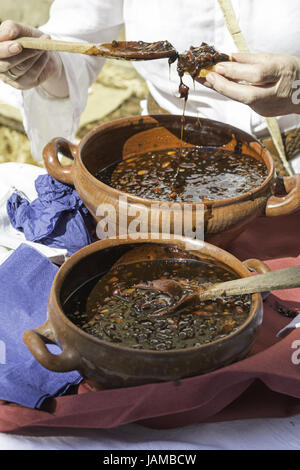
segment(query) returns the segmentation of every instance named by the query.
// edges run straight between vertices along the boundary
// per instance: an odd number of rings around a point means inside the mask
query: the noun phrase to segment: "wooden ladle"
[[[96,56],[101,56],[109,58],[113,58],[129,60],[152,60],[156,59],[169,58],[170,62],[175,61],[178,55],[177,52],[171,44],[167,41],[159,41],[152,43],[147,43],[140,41],[113,41],[112,43],[98,44],[94,44],[82,42],[75,42],[26,37],[25,37],[14,40],[24,48],[51,51],[78,53]]]
[[[187,293],[185,290],[187,286],[180,283],[179,281],[163,279],[135,285],[135,288],[156,290],[176,298],[173,304],[156,312],[154,316],[169,315],[185,307],[195,305],[202,301],[214,299],[220,297],[225,297],[238,295],[258,293],[262,292],[300,287],[300,266],[293,267],[266,273],[216,284],[197,287],[190,287],[192,290]]]

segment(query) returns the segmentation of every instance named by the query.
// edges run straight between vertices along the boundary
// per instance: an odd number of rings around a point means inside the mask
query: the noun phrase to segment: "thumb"
[[[226,78],[216,73],[212,72],[206,76],[206,81],[214,90],[227,97],[240,102],[250,105],[257,100],[265,98],[268,94],[268,88],[237,83]]]

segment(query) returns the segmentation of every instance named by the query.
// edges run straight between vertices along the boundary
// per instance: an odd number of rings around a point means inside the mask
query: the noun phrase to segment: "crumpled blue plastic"
[[[78,371],[73,371],[66,373],[58,373],[47,370],[37,362],[23,342],[22,337],[25,331],[41,326],[47,320],[47,302],[51,287],[58,268],[39,252],[26,244],[21,244],[0,267],[0,399],[32,408],[41,408],[47,398],[64,395],[73,386],[78,384],[82,379]],[[54,354],[60,353],[60,349],[55,345],[48,345],[49,350]]]
[[[75,189],[71,186],[60,182],[56,180],[48,174],[38,177],[35,182],[35,186],[38,196],[31,204],[21,193],[13,193],[7,202],[7,212],[11,223],[14,228],[24,233],[26,240],[34,242],[38,242],[51,247],[67,249],[70,255],[85,246],[95,241],[92,235],[94,225],[92,217],[84,205]]]

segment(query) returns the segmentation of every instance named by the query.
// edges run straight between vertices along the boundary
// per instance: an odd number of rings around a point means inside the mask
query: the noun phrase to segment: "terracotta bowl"
[[[134,242],[129,239],[102,240],[90,245],[80,250],[67,260],[56,275],[48,301],[48,319],[42,326],[24,333],[24,341],[36,359],[47,369],[58,372],[78,370],[94,388],[129,386],[161,381],[176,380],[184,377],[198,375],[221,367],[243,358],[247,355],[256,339],[262,320],[263,310],[261,296],[257,294],[253,295],[249,316],[246,322],[235,331],[226,337],[198,347],[166,351],[138,350],[113,343],[106,342],[88,334],[71,322],[64,313],[63,304],[70,294],[85,282],[106,271],[123,255],[132,248],[149,243],[153,246],[163,245],[174,246],[185,251],[189,241],[192,255],[202,260],[212,262],[229,269],[241,277],[251,276],[249,269],[253,267],[259,274],[268,271],[268,267],[258,260],[241,261],[222,249],[201,241],[179,237],[171,241],[161,240],[151,241],[150,238]],[[57,343],[63,350],[60,355],[52,355],[45,345],[51,343]]]
[[[78,146],[74,145],[62,138],[56,138],[45,147],[43,155],[46,168],[51,175],[62,182],[74,185],[85,205],[97,221],[102,220],[102,214],[96,209],[107,203],[114,207],[117,215],[117,235],[118,233],[120,210],[127,213],[127,228],[133,219],[127,212],[129,207],[132,209],[142,203],[149,213],[149,227],[142,232],[149,232],[151,213],[156,212],[160,225],[155,228],[155,232],[163,232],[162,214],[169,210],[161,201],[154,201],[127,194],[127,200],[120,205],[120,197],[126,194],[110,187],[96,179],[94,175],[111,164],[135,154],[172,147],[197,145],[240,150],[244,153],[255,157],[267,165],[268,175],[263,184],[246,193],[233,198],[204,203],[204,224],[205,240],[218,246],[224,247],[238,235],[259,215],[274,216],[288,214],[300,208],[300,175],[277,179],[271,154],[261,143],[250,135],[232,126],[211,120],[186,117],[183,142],[180,138],[181,132],[181,117],[173,115],[144,116],[138,116],[122,119],[105,124],[88,133]],[[193,236],[185,230],[177,231],[175,216],[171,214],[170,231],[176,234]],[[194,233],[199,223],[196,214],[199,203],[193,203],[192,208],[192,226]],[[73,163],[67,166],[61,166],[58,157],[59,151],[73,159]]]

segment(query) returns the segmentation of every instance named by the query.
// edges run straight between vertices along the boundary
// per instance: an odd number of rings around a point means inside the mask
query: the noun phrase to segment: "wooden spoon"
[[[257,293],[275,290],[288,289],[300,287],[300,266],[297,266],[280,270],[216,284],[193,288],[192,292],[184,293],[185,286],[179,282],[174,280],[155,280],[151,282],[138,284],[134,286],[135,288],[156,290],[166,293],[173,297],[180,297],[170,306],[158,311],[154,316],[169,315],[184,307],[194,305],[202,301],[214,299],[220,297],[226,297],[230,296]]]
[[[24,48],[41,50],[78,53],[96,56],[100,56],[130,60],[149,60],[167,58],[172,62],[176,60],[178,55],[173,46],[167,41],[159,41],[152,43],[147,43],[140,41],[114,41],[111,43],[99,44],[95,44],[80,42],[74,42],[46,39],[25,37],[14,40]]]

